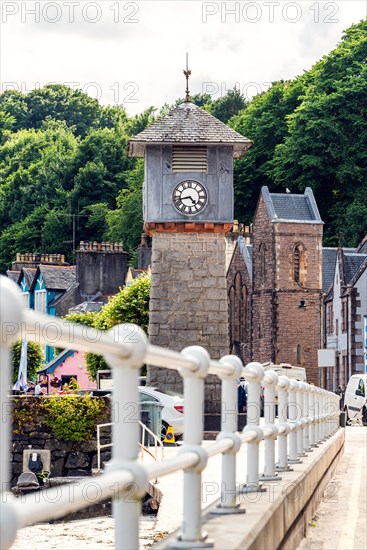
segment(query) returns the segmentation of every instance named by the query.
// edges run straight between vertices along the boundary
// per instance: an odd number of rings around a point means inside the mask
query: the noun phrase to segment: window
[[[331,302],[327,303],[326,317],[326,324],[327,334],[333,334],[333,304],[334,303]]]
[[[46,313],[46,290],[37,290],[39,291],[35,291],[35,311],[44,314]]]
[[[301,346],[300,344],[297,344],[296,349],[296,363],[297,365],[301,365],[302,361],[302,356],[301,358],[302,353]]]
[[[234,283],[235,289],[235,317],[234,322],[235,320],[234,329],[234,341],[241,342],[242,314],[242,297],[241,288],[242,284],[241,277],[241,273],[237,272]]]
[[[22,298],[22,302],[24,307],[29,307],[29,292],[22,292],[21,296]]]
[[[142,392],[140,392],[140,402],[158,402],[160,401],[156,398],[152,396]]]
[[[348,301],[344,300],[342,302],[342,332],[346,332],[347,328],[347,302]]]
[[[304,248],[301,243],[297,243],[294,248],[293,257],[293,281],[299,284],[304,284]]]
[[[192,172],[196,172],[207,173],[207,148],[203,146],[186,147],[180,146],[173,146],[172,151],[172,169],[173,173]]]

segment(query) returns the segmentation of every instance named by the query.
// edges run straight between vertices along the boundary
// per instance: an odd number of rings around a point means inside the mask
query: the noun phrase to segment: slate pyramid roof
[[[233,156],[236,158],[242,157],[252,145],[252,141],[241,135],[210,114],[193,103],[185,102],[175,108],[156,122],[134,137],[129,140],[129,156],[144,156],[145,146],[149,144],[171,144],[194,145],[217,144],[233,146]]]
[[[323,224],[318,209],[312,190],[308,187],[304,189],[304,194],[276,193],[270,193],[268,187],[264,186],[262,192],[268,212],[270,218],[272,222],[288,222],[311,223],[316,223]]]

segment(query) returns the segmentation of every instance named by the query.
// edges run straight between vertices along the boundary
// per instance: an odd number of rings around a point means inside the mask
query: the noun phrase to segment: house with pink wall
[[[61,381],[61,386],[69,382],[71,378],[75,378],[77,381],[81,389],[95,389],[97,384],[89,379],[86,367],[85,356],[83,352],[68,349],[63,351],[47,364],[42,370],[38,371],[39,378],[48,380],[48,392],[52,390],[50,383],[53,378],[56,377]]]

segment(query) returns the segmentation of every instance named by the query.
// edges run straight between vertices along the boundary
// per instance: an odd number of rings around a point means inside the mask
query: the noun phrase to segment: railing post
[[[21,333],[22,315],[22,304],[19,289],[11,280],[6,277],[0,276],[0,318],[1,328],[0,351],[0,384],[1,406],[0,451],[0,490],[1,494],[0,503],[1,508],[0,517],[1,524],[0,533],[0,547],[5,549],[10,548],[15,538],[17,529],[17,521],[16,517],[12,517],[12,511],[6,503],[7,499],[6,494],[10,488],[10,470],[9,465],[11,464],[10,451],[10,429],[12,425],[12,407],[11,402],[8,396],[11,382],[11,363],[10,346],[14,343]]]
[[[303,416],[304,420],[303,437],[303,446],[304,452],[311,452],[309,432],[310,423],[309,412],[309,398],[310,388],[309,384],[305,383],[306,382],[301,382],[303,393],[303,412],[304,410]]]
[[[302,462],[299,458],[298,453],[298,447],[297,442],[298,440],[297,433],[300,429],[300,425],[298,421],[299,415],[297,404],[297,400],[296,395],[298,388],[298,382],[294,380],[290,380],[289,393],[288,401],[289,399],[288,410],[289,422],[291,427],[291,431],[289,435],[289,458],[288,462],[291,464],[301,463]]]
[[[303,445],[303,439],[304,425],[305,427],[304,420],[303,395],[303,390],[301,382],[297,382],[296,401],[297,402],[298,418],[299,429],[297,431],[297,453],[299,457],[303,457],[306,453],[304,452]]]
[[[308,395],[309,401],[309,410],[310,418],[309,433],[310,447],[312,448],[317,447],[315,435],[316,417],[315,402],[316,390],[315,386],[310,384],[310,391]]]
[[[201,516],[202,488],[202,472],[207,463],[208,456],[206,451],[202,448],[203,430],[204,393],[204,379],[209,368],[210,360],[209,354],[204,348],[197,346],[193,346],[183,349],[181,354],[193,358],[199,366],[193,371],[181,367],[180,372],[184,379],[184,401],[185,405],[184,424],[184,443],[178,453],[183,453],[188,451],[195,452],[198,457],[198,462],[194,467],[184,471],[184,499],[182,532],[178,539],[169,547],[182,549],[201,548],[207,548],[215,546],[212,541],[207,540],[207,534],[202,532],[201,526],[202,520]]]
[[[264,392],[264,417],[265,423],[264,428],[272,429],[272,436],[265,438],[265,463],[264,474],[260,477],[261,481],[271,481],[280,480],[281,478],[275,470],[275,440],[278,434],[278,429],[275,423],[275,388],[278,382],[278,376],[274,371],[268,370],[265,374],[263,381],[265,387]]]
[[[285,429],[285,433],[279,433],[278,438],[278,453],[279,459],[276,468],[277,471],[290,471],[291,469],[288,463],[287,437],[290,432],[290,427],[287,421],[288,411],[288,392],[290,385],[290,381],[288,377],[284,376],[280,376],[278,379],[278,426]]]
[[[238,390],[237,379],[241,377],[243,368],[243,364],[239,358],[233,355],[223,356],[220,362],[226,364],[230,364],[233,368],[233,375],[221,375],[222,387],[221,433],[217,437],[218,441],[224,438],[230,438],[233,442],[233,447],[228,451],[222,454],[222,472],[221,495],[221,501],[211,513],[218,514],[223,514],[244,513],[245,509],[240,507],[240,503],[237,502],[236,479],[236,455],[241,446],[241,439],[237,433],[237,422],[238,414],[237,410]]]
[[[321,421],[320,417],[321,413],[321,391],[322,391],[319,387],[315,387],[315,445],[318,446],[321,441]]]
[[[113,367],[114,388],[113,395],[113,403],[116,416],[112,426],[113,445],[112,452],[112,458],[107,467],[107,472],[124,469],[133,472],[135,479],[128,498],[120,498],[121,490],[128,488],[116,486],[116,491],[112,506],[115,520],[115,548],[123,548],[127,550],[134,550],[139,547],[139,521],[141,510],[141,497],[145,494],[148,478],[143,466],[137,463],[139,449],[138,445],[139,437],[139,368],[143,363],[148,343],[147,337],[140,327],[130,324],[123,324],[113,327],[110,331],[114,336],[116,342],[131,343],[131,353],[129,358],[123,359],[107,354],[104,359]]]
[[[246,484],[242,487],[241,491],[245,493],[257,492],[266,490],[259,481],[259,444],[263,437],[263,432],[259,425],[260,421],[260,410],[261,388],[260,383],[264,375],[264,370],[261,363],[251,362],[244,368],[245,377],[248,381],[247,416],[247,424],[243,431],[249,430],[257,432],[257,439],[247,444],[247,477]]]
[[[320,436],[322,442],[326,439],[326,435],[325,412],[326,399],[325,398],[325,390],[321,388],[320,395],[320,410],[321,408],[320,415],[321,419],[320,428]]]

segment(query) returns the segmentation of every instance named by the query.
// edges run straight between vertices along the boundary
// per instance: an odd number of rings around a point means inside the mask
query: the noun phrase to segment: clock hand
[[[195,205],[198,202],[192,198],[191,195],[187,195],[189,196],[181,197],[181,200],[188,199],[190,199],[193,204]]]

